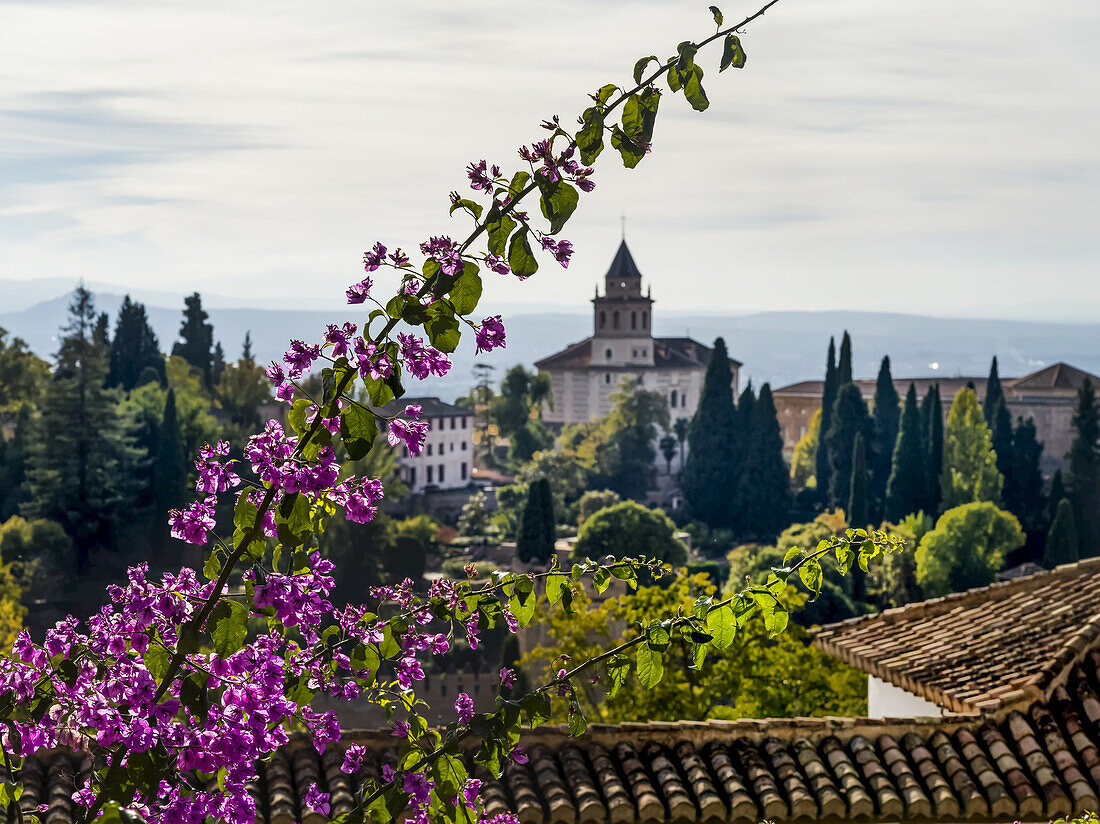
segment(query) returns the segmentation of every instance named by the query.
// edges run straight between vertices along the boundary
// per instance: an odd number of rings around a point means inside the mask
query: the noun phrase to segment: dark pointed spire
[[[624,240],[620,244],[620,245],[607,273],[606,277],[609,279],[641,278],[641,275]]]

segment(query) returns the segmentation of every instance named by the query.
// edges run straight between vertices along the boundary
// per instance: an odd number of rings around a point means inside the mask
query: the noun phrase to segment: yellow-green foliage
[[[993,583],[1006,555],[1024,544],[1025,537],[1015,516],[986,501],[966,504],[950,509],[939,518],[934,529],[922,538],[916,553],[916,578],[926,598]]]

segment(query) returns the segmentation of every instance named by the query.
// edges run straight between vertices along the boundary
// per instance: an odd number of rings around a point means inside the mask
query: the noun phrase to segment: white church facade
[[[584,422],[601,417],[611,410],[610,398],[624,378],[632,379],[639,388],[662,394],[668,405],[670,422],[693,416],[701,394],[706,369],[712,353],[711,348],[688,337],[660,338],[653,336],[653,300],[648,290],[643,295],[641,275],[627,246],[623,240],[605,277],[604,293],[593,298],[593,335],[537,362],[538,372],[550,375],[553,397],[553,409],[547,404],[543,410],[543,422],[554,427]],[[737,396],[740,362],[730,359],[733,392]]]

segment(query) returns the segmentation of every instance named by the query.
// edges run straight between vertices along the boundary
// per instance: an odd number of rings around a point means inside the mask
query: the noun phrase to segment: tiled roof
[[[571,740],[561,727],[543,727],[521,739],[530,753],[529,764],[508,766],[501,781],[489,781],[484,791],[489,814],[512,810],[524,824],[715,824],[770,821],[1042,821],[1097,808],[1100,777],[1100,698],[1097,694],[1098,653],[1093,651],[1074,669],[1068,683],[1025,709],[942,719],[794,719],[605,725],[593,725],[583,737]],[[351,778],[340,773],[341,754],[330,750],[320,757],[306,742],[296,742],[262,766],[253,788],[262,824],[320,824],[322,817],[306,811],[299,800],[314,781],[331,794],[333,817],[350,809],[354,785],[394,758],[393,739],[384,732],[348,733],[344,743],[360,742],[369,747],[362,771]],[[44,801],[50,805],[45,824],[68,824],[72,776],[86,769],[88,763],[58,754],[28,759],[23,776],[28,785],[21,802],[27,811]]]
[[[1076,391],[1087,377],[1093,384],[1094,388],[1100,386],[1100,379],[1096,376],[1061,361],[1012,381],[1006,382],[1006,386],[1017,392],[1021,392],[1040,390],[1057,390]]]
[[[377,409],[379,413],[389,416],[401,413],[409,405],[421,405],[421,418],[447,416],[471,416],[475,413],[470,409],[456,406],[442,401],[437,397],[414,397],[404,396]]]
[[[941,396],[949,402],[958,391],[972,382],[979,397],[984,397],[987,378],[979,377],[956,376],[947,377],[894,378],[893,383],[900,397],[904,397],[910,384],[914,384],[918,396],[923,396],[933,385],[940,386]],[[806,380],[775,389],[774,394],[778,396],[812,396],[820,398],[824,387],[824,380]],[[876,379],[858,379],[853,381],[866,399],[873,397],[876,387]],[[1003,382],[1007,387],[1012,379],[1003,379]]]
[[[996,707],[1006,701],[1038,696],[1059,681],[1100,635],[1100,559],[1092,559],[988,586],[826,626],[817,632],[814,643],[826,652],[881,679],[952,711],[965,712]]]
[[[589,337],[579,342],[571,344],[563,350],[535,362],[536,368],[541,369],[550,367],[559,368],[585,368],[590,364],[593,338]]]
[[[675,338],[653,338],[654,354],[654,367],[624,366],[630,371],[642,368],[705,368],[711,356],[712,348],[685,336]],[[538,369],[582,369],[591,365],[593,345],[596,338],[589,337],[535,363]],[[739,361],[729,358],[731,365],[738,367],[742,365]],[[605,365],[598,368],[606,369]]]

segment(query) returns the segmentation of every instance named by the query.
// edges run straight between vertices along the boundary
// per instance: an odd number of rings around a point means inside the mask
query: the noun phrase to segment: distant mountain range
[[[659,336],[689,336],[708,344],[721,334],[732,356],[743,362],[742,382],[750,377],[757,386],[768,380],[775,387],[822,376],[828,337],[849,330],[853,339],[855,374],[860,377],[874,377],[882,355],[890,355],[895,377],[986,375],[992,355],[997,354],[1002,376],[1018,376],[1061,360],[1100,374],[1100,325],[933,317],[873,312],[776,312],[719,316],[702,313],[663,312],[656,306],[653,332]],[[414,394],[435,394],[448,401],[470,390],[475,362],[495,365],[498,377],[514,363],[530,364],[592,333],[590,312],[525,311],[505,312],[508,348],[475,358],[471,339],[452,356],[455,366],[449,376],[406,388]],[[361,320],[364,315],[345,308],[333,310],[223,307],[210,300],[209,317],[229,359],[238,358],[245,333],[251,331],[256,355],[262,362],[280,357],[290,339],[318,340],[326,323]],[[16,282],[0,280],[0,327],[25,339],[35,352],[47,358],[56,351],[58,330],[67,316],[68,282],[24,284],[24,293],[12,289]],[[130,291],[134,298],[143,301],[163,349],[169,350],[178,333],[182,306],[167,293]],[[97,308],[110,314],[113,324],[123,295],[89,283],[95,294]],[[52,287],[54,297],[43,296]]]

